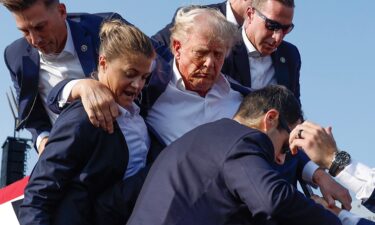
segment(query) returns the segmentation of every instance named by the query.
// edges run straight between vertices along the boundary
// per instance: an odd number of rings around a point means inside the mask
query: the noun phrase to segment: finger
[[[329,208],[331,208],[335,206],[335,201],[332,197],[331,195],[326,195],[328,196],[324,196],[324,198],[327,202]]]
[[[290,144],[289,146],[291,150],[292,154],[297,154],[298,150],[298,148],[300,148],[304,149],[307,145],[306,140],[304,139],[294,139]]]
[[[352,199],[349,193],[348,192],[345,196],[343,201],[341,201],[342,207],[344,209],[349,210],[347,211],[351,210],[352,206],[351,205]]]
[[[96,116],[93,105],[92,106],[91,102],[86,99],[82,98],[82,103],[87,114],[90,121],[95,127],[99,127],[99,122]]]

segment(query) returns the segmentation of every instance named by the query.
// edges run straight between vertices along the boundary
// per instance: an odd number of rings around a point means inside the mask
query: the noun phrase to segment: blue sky
[[[375,105],[371,92],[375,79],[373,67],[375,63],[374,59],[371,55],[375,50],[374,42],[375,28],[373,22],[375,18],[373,11],[375,7],[375,1],[371,0],[352,1],[326,0],[305,1],[296,0],[295,16],[294,18],[295,28],[285,39],[294,44],[299,48],[302,59],[301,80],[301,99],[306,118],[326,126],[333,126],[333,132],[339,148],[349,151],[354,158],[375,168],[373,151],[375,147],[370,143],[374,135],[375,118],[373,112]],[[188,4],[209,4],[218,2],[210,0],[202,1],[174,0],[144,1],[140,2],[127,0],[123,1],[108,0],[104,1],[95,0],[87,1],[68,0],[62,1],[66,4],[68,12],[102,12],[115,11],[140,28],[148,35],[152,35],[170,21],[177,7]],[[5,141],[6,137],[13,135],[13,119],[6,100],[5,93],[12,84],[1,54],[0,65],[0,123],[0,142]],[[16,28],[12,15],[1,5],[0,10],[0,28],[1,32],[0,45],[0,52],[2,53],[7,45],[22,35]],[[29,137],[28,132],[21,132],[21,137]],[[35,155],[31,154],[31,161],[35,161]],[[29,163],[29,172],[34,164]]]

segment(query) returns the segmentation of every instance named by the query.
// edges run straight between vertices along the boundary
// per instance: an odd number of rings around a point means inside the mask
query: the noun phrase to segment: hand
[[[45,146],[48,140],[48,136],[45,137],[41,140],[39,145],[38,148],[38,155],[40,156],[44,150],[45,148]]]
[[[342,208],[343,208],[349,211],[351,208],[351,204],[352,200],[348,190],[338,183],[328,174],[323,170],[321,169],[317,169],[313,175],[313,180],[319,187],[321,192],[329,207],[331,207],[335,206],[335,200],[337,200],[342,203]]]
[[[104,85],[96,80],[88,79],[83,79],[76,84],[73,88],[71,94],[71,98],[76,99],[81,98],[81,100],[85,110],[87,113],[90,121],[94,126],[103,128],[105,130],[110,133],[113,133],[113,122],[115,118],[119,115],[119,110],[117,104],[114,99],[112,92]]]
[[[325,199],[317,195],[313,195],[312,197],[311,195],[311,199],[315,201],[315,203],[322,205],[322,206],[328,210],[329,210],[337,216],[338,216],[342,209],[341,209],[334,205],[333,206],[329,206],[327,202],[326,203]]]
[[[292,153],[296,153],[298,148],[302,148],[312,161],[318,164],[321,168],[329,169],[331,165],[334,155],[337,151],[336,143],[333,136],[331,127],[323,128],[318,125],[308,121],[305,122],[296,126],[291,132],[289,140],[290,146]],[[299,139],[299,131],[301,137]]]

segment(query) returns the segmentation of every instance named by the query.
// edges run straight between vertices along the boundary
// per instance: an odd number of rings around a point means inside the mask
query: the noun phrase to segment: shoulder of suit
[[[278,52],[279,51],[283,54],[289,55],[287,56],[289,57],[296,58],[296,60],[300,60],[300,54],[298,49],[295,45],[290,43],[286,41],[283,41],[278,48]]]
[[[21,58],[26,55],[28,55],[28,52],[34,48],[27,42],[25,38],[19,38],[6,47],[4,54],[5,59],[9,64],[14,65],[15,65],[22,62]]]

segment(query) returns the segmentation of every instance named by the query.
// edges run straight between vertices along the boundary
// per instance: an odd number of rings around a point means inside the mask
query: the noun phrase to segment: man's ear
[[[181,52],[180,53],[181,47],[181,42],[177,40],[174,39],[172,42],[173,53],[175,58],[178,59],[180,58]]]
[[[278,126],[279,112],[275,109],[269,109],[264,116],[263,121],[264,131],[267,132],[269,130]]]
[[[251,23],[253,19],[255,11],[254,10],[250,5],[248,8],[247,6],[246,13],[246,21],[249,23]]]
[[[65,4],[61,3],[59,3],[57,7],[58,10],[62,17],[65,19],[67,18],[67,13]]]

